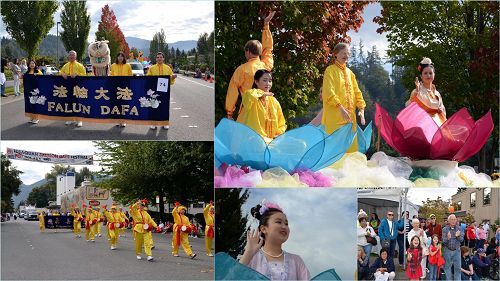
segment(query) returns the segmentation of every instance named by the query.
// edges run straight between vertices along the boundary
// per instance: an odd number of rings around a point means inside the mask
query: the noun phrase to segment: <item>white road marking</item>
[[[208,88],[213,89],[215,88],[213,87],[212,87],[205,85],[201,83],[196,82],[189,79],[185,78],[181,76],[177,76],[177,78],[178,78],[194,83]]]
[[[177,108],[171,108],[174,110],[178,110],[183,109],[179,107],[175,107]]]
[[[192,128],[198,128],[198,126],[196,125],[190,125],[187,127]]]
[[[179,117],[183,118],[188,118],[190,116],[188,115],[183,115]]]

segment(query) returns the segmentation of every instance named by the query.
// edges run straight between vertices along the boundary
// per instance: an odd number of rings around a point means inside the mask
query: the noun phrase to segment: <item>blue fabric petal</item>
[[[254,270],[240,263],[227,254],[228,253],[220,252],[215,255],[215,280],[269,280],[269,278]]]
[[[334,163],[342,157],[351,145],[354,139],[356,132],[352,132],[352,123],[349,123],[337,129],[324,140],[324,144],[319,143],[318,146],[324,146],[324,150],[321,156],[321,158],[314,166],[310,167],[310,170],[317,171],[330,165]],[[317,150],[313,150],[314,154],[318,152]]]
[[[357,129],[357,133],[358,147],[358,151],[364,154],[366,154],[366,153],[370,147],[371,143],[372,131],[372,123],[370,120],[370,122],[366,127],[364,132],[358,124]]]
[[[297,168],[304,154],[319,142],[323,141],[325,135],[321,130],[314,126],[310,125],[306,125],[298,128],[287,131],[274,139],[268,144],[269,154],[269,160],[268,162],[269,168],[280,167],[290,172]],[[321,155],[317,155],[316,163],[320,159]]]
[[[312,278],[311,280],[343,280],[338,275],[333,268],[332,268],[321,273]]]
[[[266,170],[268,166],[265,160],[265,153],[267,146],[263,138],[252,129],[247,126],[224,117],[219,123],[215,129],[214,143],[216,163],[222,163],[242,165],[247,165],[260,170]]]

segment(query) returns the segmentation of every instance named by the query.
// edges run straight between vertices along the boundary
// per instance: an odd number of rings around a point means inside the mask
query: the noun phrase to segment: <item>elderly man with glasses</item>
[[[390,211],[387,214],[387,218],[384,218],[381,222],[379,228],[379,232],[378,234],[380,238],[382,248],[386,248],[388,251],[388,256],[392,259],[394,255],[394,251],[397,243],[397,238],[399,226],[399,222],[394,219],[394,212]]]

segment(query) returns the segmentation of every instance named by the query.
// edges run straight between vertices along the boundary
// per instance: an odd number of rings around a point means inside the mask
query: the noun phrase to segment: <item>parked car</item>
[[[129,62],[130,66],[131,64],[132,72],[133,76],[143,76],[145,75],[144,68],[142,64],[138,62]]]
[[[59,75],[59,69],[57,67],[49,65],[47,65],[46,64],[45,69],[44,75]]]
[[[179,73],[180,71],[179,67],[175,67],[173,71],[175,73]]]

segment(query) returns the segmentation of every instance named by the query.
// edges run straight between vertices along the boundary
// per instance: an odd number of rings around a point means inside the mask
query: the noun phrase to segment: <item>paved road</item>
[[[188,258],[182,250],[179,251],[180,257],[176,258],[171,255],[171,234],[164,235],[154,234],[155,248],[153,252],[156,261],[148,262],[143,256],[143,260],[136,260],[133,241],[129,230],[125,237],[120,238],[118,249],[111,251],[108,246],[107,238],[101,237],[94,243],[87,242],[83,239],[74,239],[70,230],[60,230],[56,233],[52,230],[46,230],[43,234],[38,231],[38,221],[12,220],[1,224],[1,280],[8,280],[97,280],[103,279],[126,280],[166,280],[170,279],[181,280],[213,280],[214,259],[205,255],[203,238],[190,238],[190,242],[193,249],[198,255],[194,260]]]
[[[2,98],[1,113],[1,140],[176,140],[199,141],[213,141],[214,117],[214,85],[199,79],[191,78],[179,75],[171,89],[171,95],[170,130],[160,129],[150,131],[149,126],[129,125],[123,128],[110,124],[84,123],[84,127],[67,126],[61,121],[40,120],[39,124],[35,125],[27,122],[28,118],[24,116],[24,96],[16,97],[11,96]]]

